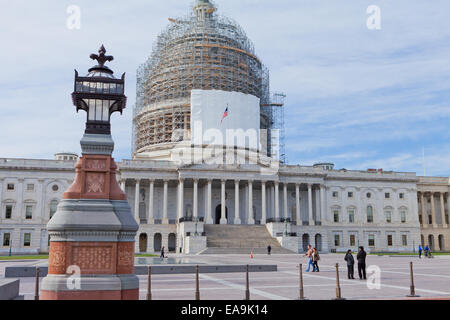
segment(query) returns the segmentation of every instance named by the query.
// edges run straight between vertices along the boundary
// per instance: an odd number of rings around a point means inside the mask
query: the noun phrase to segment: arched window
[[[335,207],[337,208],[333,208],[332,211],[333,217],[333,221],[336,223],[340,222],[340,213],[339,208]]]
[[[401,223],[406,223],[406,210],[402,209],[400,211]]]
[[[367,205],[367,222],[369,223],[373,223],[373,207],[369,205],[368,207]]]
[[[392,221],[392,211],[390,209],[386,209],[388,210],[385,210],[386,221],[387,223],[391,223]]]
[[[349,223],[354,223],[355,221],[355,209],[354,207],[350,207],[349,209],[348,207],[348,219]]]
[[[50,203],[50,215],[49,213],[50,220],[54,214],[55,213],[57,209],[58,201],[56,200],[52,200]]]

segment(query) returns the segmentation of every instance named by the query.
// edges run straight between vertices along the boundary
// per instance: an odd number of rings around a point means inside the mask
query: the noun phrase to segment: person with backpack
[[[352,251],[349,249],[346,254],[344,259],[347,263],[348,277],[348,279],[354,279],[354,262],[355,264],[354,258],[352,254]]]
[[[320,260],[320,256],[316,248],[313,248],[312,255],[313,267],[313,271],[311,272],[319,272],[319,270],[318,261]]]

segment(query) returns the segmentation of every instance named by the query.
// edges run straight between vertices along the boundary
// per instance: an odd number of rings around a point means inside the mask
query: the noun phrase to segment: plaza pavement
[[[322,254],[319,265],[320,273],[304,272],[304,293],[306,298],[316,300],[330,300],[336,296],[336,273],[335,264],[339,263],[342,296],[347,299],[405,299],[410,289],[409,262],[414,261],[414,275],[416,294],[420,295],[420,299],[450,299],[450,256],[436,256],[432,259],[399,256],[398,257],[367,255],[367,266],[378,266],[381,270],[380,289],[368,289],[366,282],[358,279],[357,270],[355,265],[355,280],[348,280],[346,266],[343,254]],[[258,254],[251,260],[249,255],[182,255],[195,264],[275,264],[279,267],[277,272],[250,273],[250,289],[251,299],[258,300],[290,300],[299,298],[299,285],[298,264],[302,263],[305,271],[306,259],[301,255],[264,255]],[[223,273],[221,274],[200,274],[200,294],[202,300],[243,300],[245,292],[245,273]],[[183,275],[152,275],[152,294],[154,300],[194,300],[195,284],[195,275],[191,274]],[[0,277],[4,277],[4,267],[9,266],[24,266],[45,265],[47,260],[34,260],[32,261],[0,261]],[[34,278],[20,278],[20,294],[24,295],[24,299],[34,299]],[[140,299],[145,299],[147,291],[147,276],[140,276]]]

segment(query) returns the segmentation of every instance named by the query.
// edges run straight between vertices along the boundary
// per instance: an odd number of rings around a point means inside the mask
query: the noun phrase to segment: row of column
[[[278,181],[274,181],[273,187],[267,189],[266,185],[267,181],[261,181],[261,224],[266,223],[268,203],[274,214],[275,222],[280,220],[279,192],[280,184]],[[208,178],[206,188],[206,202],[205,223],[210,224],[214,223],[212,213],[212,180]],[[177,220],[181,219],[184,215],[184,179],[178,179],[177,206]],[[248,195],[247,220],[247,224],[255,224],[255,220],[253,216],[253,180],[247,180]],[[240,209],[240,180],[234,180],[235,188],[235,216],[233,224],[242,224],[239,213]],[[221,180],[221,211],[220,224],[227,224],[226,211],[226,180]],[[148,207],[148,223],[154,223],[154,180],[150,180]],[[163,213],[162,224],[168,224],[168,180],[163,180]],[[308,192],[308,225],[316,225],[313,214],[312,184],[307,184]],[[193,179],[193,219],[198,218],[198,179]],[[296,223],[301,226],[302,222],[300,207],[300,183],[295,183],[296,205]],[[140,199],[140,180],[136,180],[134,212],[136,221],[140,221],[139,213]],[[288,207],[288,195],[287,193],[288,183],[283,183],[283,218],[289,218]],[[320,185],[320,212],[317,206],[317,213],[323,216],[325,204],[325,195],[324,186]],[[125,192],[125,180],[121,180],[121,187]]]
[[[424,192],[420,192],[421,201],[422,223],[425,228],[426,228],[430,225],[428,221],[428,214],[425,208],[425,199]],[[432,225],[433,229],[438,227],[436,217],[435,202],[434,193],[430,191],[431,216],[432,214]],[[446,220],[445,208],[444,193],[440,192],[440,204],[442,224],[444,228],[449,228]],[[450,192],[447,196],[447,201],[448,211],[450,215]]]

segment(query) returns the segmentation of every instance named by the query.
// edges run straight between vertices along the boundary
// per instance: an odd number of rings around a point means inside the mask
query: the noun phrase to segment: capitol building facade
[[[431,246],[434,251],[449,250],[450,178],[419,177],[414,173],[393,172],[375,168],[364,171],[335,169],[333,163],[318,163],[314,166],[288,165],[283,160],[283,123],[280,116],[284,94],[270,94],[268,70],[257,57],[252,43],[236,23],[217,14],[216,6],[208,0],[197,0],[190,15],[179,19],[170,19],[170,25],[158,36],[152,56],[138,69],[136,106],[133,111],[133,159],[118,162],[117,177],[139,224],[136,242],[136,252],[159,252],[162,246],[173,252],[191,254],[206,253],[246,253],[264,251],[269,243],[275,252],[303,252],[309,243],[322,252],[341,252],[362,246],[373,252],[412,252],[419,244]],[[58,153],[53,160],[0,158],[0,254],[48,252],[49,238],[46,225],[55,212],[64,192],[73,183],[78,155],[71,153]]]

